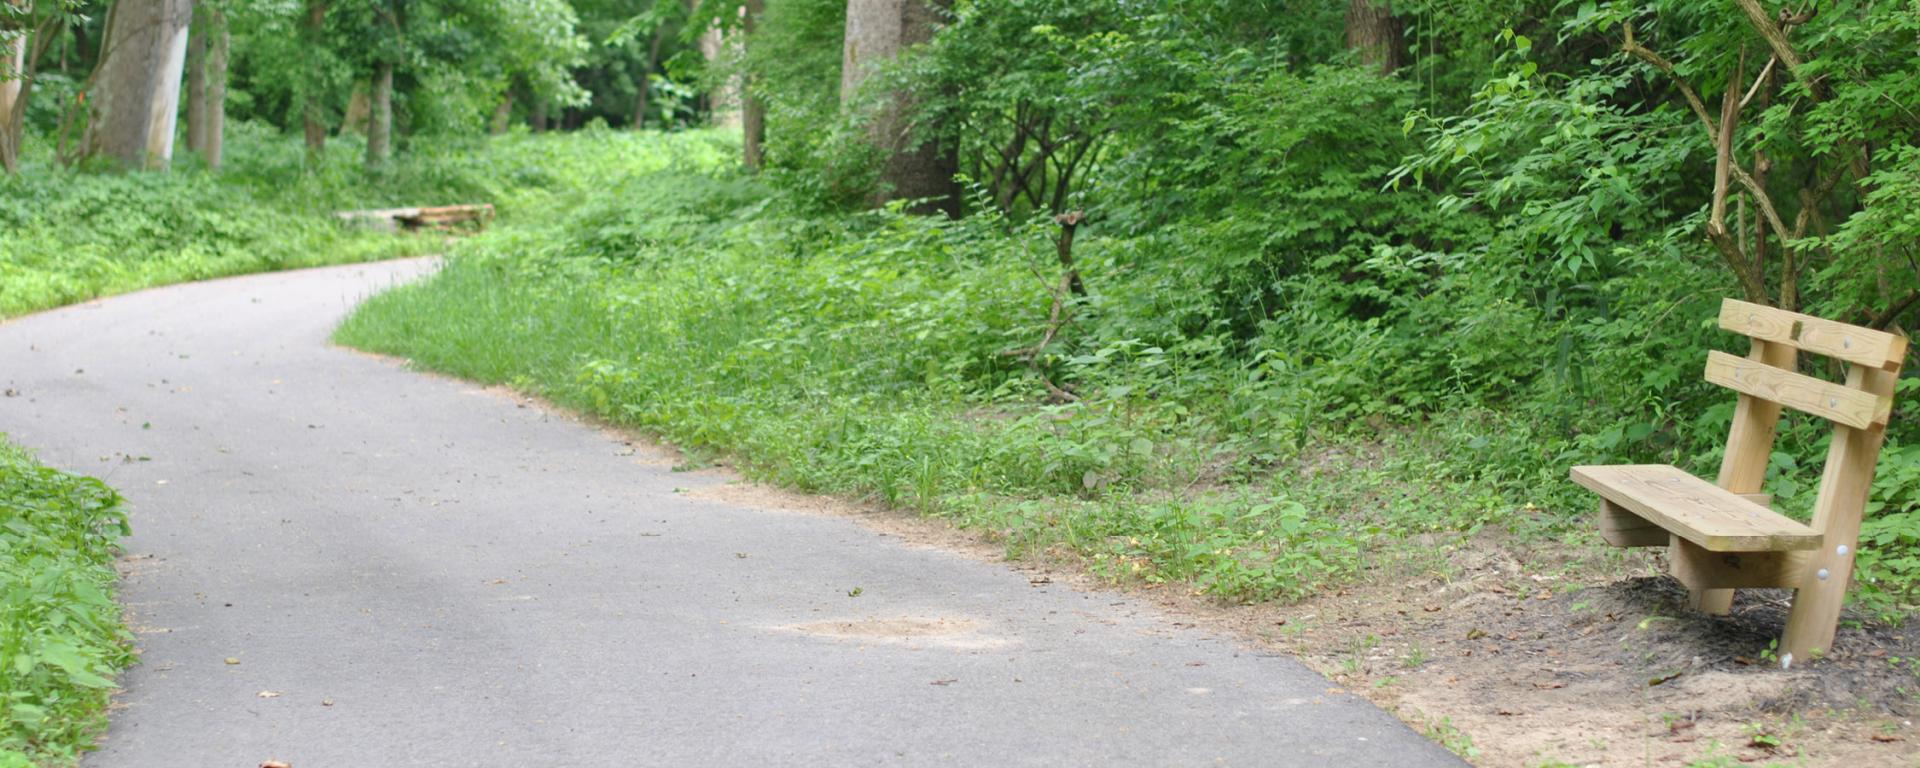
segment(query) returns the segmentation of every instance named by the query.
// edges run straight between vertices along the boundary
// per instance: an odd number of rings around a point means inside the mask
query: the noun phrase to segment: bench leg
[[[1691,609],[1714,615],[1726,615],[1730,612],[1735,590],[1728,588],[1703,589],[1690,586],[1688,604]],[[1676,535],[1671,538],[1669,549],[1669,562],[1677,563],[1679,559],[1686,556],[1684,550],[1687,545],[1685,540]]]
[[[1714,615],[1725,615],[1729,613],[1734,596],[1734,589],[1708,589],[1690,590],[1689,599],[1689,606],[1701,612]]]

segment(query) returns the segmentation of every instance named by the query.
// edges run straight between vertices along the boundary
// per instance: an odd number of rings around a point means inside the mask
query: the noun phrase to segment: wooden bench
[[[1708,613],[1727,613],[1736,587],[1780,587],[1796,590],[1780,650],[1782,668],[1829,650],[1850,579],[1864,510],[1908,341],[1901,336],[1731,299],[1722,302],[1719,327],[1751,338],[1751,349],[1746,358],[1710,351],[1704,378],[1740,393],[1717,485],[1667,465],[1578,466],[1571,469],[1571,479],[1601,496],[1599,526],[1603,539],[1617,547],[1668,547],[1671,573],[1689,589],[1691,605]],[[1835,429],[1809,526],[1773,511],[1761,490],[1783,406],[1828,419]],[[1837,384],[1795,372],[1799,351],[1827,356],[1847,364],[1846,384]]]
[[[391,232],[403,229],[411,231],[429,228],[445,230],[457,227],[483,228],[495,216],[492,204],[466,204],[449,206],[400,208],[336,212],[335,216],[345,222]]]

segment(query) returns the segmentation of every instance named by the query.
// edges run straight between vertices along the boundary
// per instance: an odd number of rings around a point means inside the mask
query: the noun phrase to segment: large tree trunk
[[[223,9],[213,8],[211,16],[211,37],[205,73],[207,88],[204,118],[206,126],[203,145],[199,150],[209,168],[218,171],[222,165],[224,149],[224,111],[227,94],[230,34]]]
[[[1403,65],[1404,47],[1402,38],[1403,22],[1392,13],[1390,0],[1350,0],[1345,22],[1345,36],[1348,47],[1356,52],[1363,63],[1378,68],[1382,74],[1391,74]]]
[[[904,199],[923,200],[912,209],[921,213],[941,212],[958,215],[960,185],[953,179],[958,170],[957,150],[951,143],[911,124],[916,105],[910,93],[896,92],[888,95],[870,125],[870,137],[885,154],[875,203]],[[841,93],[843,103],[850,103],[877,69],[907,48],[929,41],[952,0],[848,0]]]
[[[321,59],[315,57],[310,61],[303,90],[303,125],[307,158],[310,165],[317,165],[324,151],[327,133],[321,92],[323,76]],[[301,30],[305,43],[316,51],[322,43],[326,15],[329,7],[329,0],[306,0],[306,17]]]
[[[25,72],[27,41],[25,35],[21,34],[9,41],[0,44],[0,170],[10,174],[18,171],[18,160],[22,136],[20,114],[24,112],[23,92]]]
[[[757,170],[764,166],[764,153],[766,106],[754,93],[755,82],[748,77],[741,81],[742,110],[741,117],[743,137],[743,162],[746,167]],[[764,9],[764,0],[745,0],[743,8],[743,25],[742,46],[753,45],[752,37],[757,26],[758,18]]]
[[[366,153],[366,164],[369,169],[383,167],[391,156],[392,118],[392,96],[394,65],[388,61],[377,65],[373,81]]]
[[[227,59],[230,41],[224,13],[218,7],[201,7],[195,16],[187,58],[188,101],[187,118],[188,148],[202,156],[208,167],[217,170],[220,165],[223,141]]]
[[[98,65],[85,146],[87,155],[113,158],[126,168],[164,170],[171,160],[193,0],[119,0],[108,15],[102,61]]]

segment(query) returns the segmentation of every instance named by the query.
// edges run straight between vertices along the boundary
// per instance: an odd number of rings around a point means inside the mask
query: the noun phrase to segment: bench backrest
[[[1705,380],[1741,393],[1718,483],[1734,493],[1751,494],[1761,491],[1782,405],[1834,422],[1836,432],[1822,478],[1813,527],[1829,535],[1856,529],[1893,403],[1894,386],[1908,349],[1906,337],[1732,299],[1724,300],[1719,317],[1720,328],[1749,336],[1753,345],[1745,358],[1717,351],[1708,353]],[[1843,385],[1795,372],[1798,351],[1829,357],[1846,363],[1849,369]]]

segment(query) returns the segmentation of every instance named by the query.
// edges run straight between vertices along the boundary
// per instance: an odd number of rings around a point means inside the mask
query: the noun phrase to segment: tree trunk
[[[644,128],[649,102],[652,73],[658,65],[659,53],[664,36],[665,24],[657,25],[651,39],[647,60],[635,83],[637,93],[631,128],[638,130]]]
[[[171,159],[193,0],[120,0],[109,14],[102,61],[98,64],[84,154],[114,158],[123,168],[165,170]]]
[[[187,132],[187,148],[196,153],[202,152],[205,145],[207,95],[206,69],[208,48],[208,31],[207,8],[203,7],[196,11],[189,33],[189,47],[186,55],[187,103],[186,110]]]
[[[495,107],[490,124],[490,133],[496,135],[507,133],[510,122],[514,100],[510,87]]]
[[[897,92],[887,95],[869,126],[870,137],[885,155],[880,175],[880,188],[873,199],[876,204],[892,200],[922,200],[911,209],[919,213],[944,212],[953,217],[959,212],[958,158],[956,148],[945,138],[927,135],[926,127],[912,124],[915,103],[911,93]],[[952,0],[848,0],[841,92],[842,103],[852,103],[864,83],[882,65],[907,48],[929,41]]]
[[[534,133],[542,133],[547,131],[549,127],[549,103],[547,99],[536,92],[533,98],[533,104],[529,120]]]
[[[384,62],[376,66],[372,89],[366,153],[366,164],[369,169],[382,168],[391,156],[392,106],[392,94],[394,66],[391,62]]]
[[[0,43],[0,169],[9,174],[16,173],[22,136],[20,114],[24,112],[23,92],[25,72],[27,40],[24,34],[6,43]]]
[[[344,135],[350,132],[364,136],[367,131],[367,125],[371,109],[369,94],[371,87],[370,81],[363,81],[356,84],[350,95],[336,135]]]
[[[1345,20],[1345,38],[1349,48],[1357,53],[1362,63],[1378,68],[1382,74],[1391,74],[1403,65],[1404,47],[1402,38],[1403,22],[1392,13],[1390,0],[1350,0]]]
[[[210,14],[210,28],[211,34],[205,74],[207,88],[204,117],[206,127],[200,151],[208,167],[216,172],[222,166],[224,147],[224,111],[227,93],[230,33],[224,11],[216,7]]]
[[[321,95],[323,76],[320,59],[316,56],[309,64],[303,89],[303,124],[307,157],[309,165],[317,165],[324,151],[327,132]],[[306,44],[316,51],[323,42],[324,24],[329,5],[328,0],[307,0],[305,8],[307,13],[302,29],[302,35]]]
[[[742,100],[743,162],[747,168],[757,170],[764,166],[764,153],[766,106],[754,93],[756,82],[749,77],[743,77],[741,91]],[[743,25],[742,46],[753,45],[752,38],[757,26],[758,18],[764,9],[764,0],[745,0],[743,8]]]
[[[709,118],[714,126],[726,129],[740,128],[742,121],[740,106],[740,86],[738,78],[731,77],[715,85],[709,96]],[[709,66],[717,65],[731,41],[716,28],[707,30],[698,40],[698,46]]]

